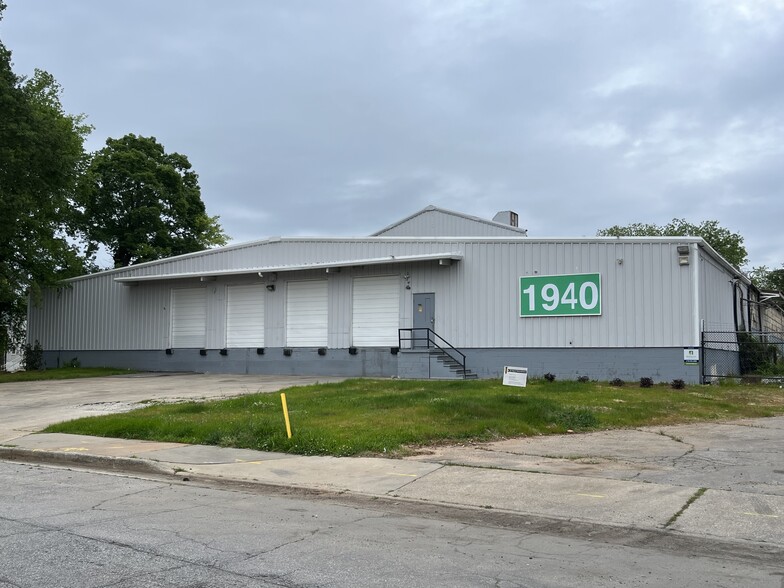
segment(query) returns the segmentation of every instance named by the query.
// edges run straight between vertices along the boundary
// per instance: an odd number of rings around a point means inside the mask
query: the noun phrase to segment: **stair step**
[[[432,357],[433,356],[446,368],[455,376],[456,376],[460,379],[473,380],[479,380],[478,375],[463,367],[463,364],[455,359],[445,351],[440,349],[430,347],[428,351]]]

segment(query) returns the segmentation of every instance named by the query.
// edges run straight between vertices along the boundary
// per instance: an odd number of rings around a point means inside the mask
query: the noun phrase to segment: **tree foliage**
[[[18,76],[13,72],[10,52],[0,40],[0,213],[2,217],[0,224],[0,353],[4,353],[10,343],[17,343],[23,335],[29,294],[35,302],[43,287],[53,285],[63,278],[83,272],[82,262],[77,250],[66,238],[74,232],[72,202],[76,180],[85,161],[84,140],[90,129],[84,122],[84,117],[66,114],[60,102],[61,87],[50,74],[38,69],[30,79]],[[0,1],[0,20],[5,6]]]
[[[176,153],[167,154],[163,146],[153,137],[145,137],[129,134],[119,139],[108,139],[104,148],[94,154],[80,184],[79,197],[83,221],[83,229],[88,245],[88,252],[92,253],[101,245],[105,246],[113,256],[114,266],[119,267],[196,251],[227,243],[227,238],[218,222],[218,217],[208,217],[201,196],[198,178],[186,156]]]
[[[765,266],[761,266],[753,268],[750,273],[750,277],[757,288],[762,291],[769,292],[775,292],[784,294],[784,264],[781,268],[772,270]],[[770,300],[769,303],[775,305],[784,310],[784,300],[779,296]]]
[[[597,236],[613,236],[617,237],[630,236],[690,236],[702,238],[731,264],[739,269],[747,264],[748,260],[747,252],[743,243],[743,237],[719,225],[718,221],[713,220],[705,221],[695,225],[684,220],[675,218],[667,224],[662,226],[653,224],[635,223],[624,226],[617,225],[597,231]]]

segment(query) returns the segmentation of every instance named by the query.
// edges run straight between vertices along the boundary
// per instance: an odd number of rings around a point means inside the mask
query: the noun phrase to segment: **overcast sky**
[[[514,209],[531,237],[593,236],[599,228],[638,221],[662,224],[677,216],[695,223],[710,218],[743,235],[753,265],[784,263],[784,0],[459,0],[443,1],[407,0],[235,0],[223,2],[195,0],[8,0],[0,36],[12,53],[16,74],[31,74],[36,67],[50,71],[63,86],[66,111],[85,114],[95,128],[87,148],[100,149],[107,138],[132,133],[155,136],[168,150],[186,154],[200,177],[203,200],[235,242],[281,235],[367,235],[430,204],[490,219],[499,210]]]

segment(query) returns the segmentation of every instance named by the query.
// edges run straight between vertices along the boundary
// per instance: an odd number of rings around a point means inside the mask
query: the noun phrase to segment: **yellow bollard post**
[[[292,437],[291,429],[288,411],[286,397],[285,393],[281,393],[281,398],[283,411],[285,420],[287,435],[289,439]]]

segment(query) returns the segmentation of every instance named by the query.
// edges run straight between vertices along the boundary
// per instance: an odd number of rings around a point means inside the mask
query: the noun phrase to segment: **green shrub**
[[[737,336],[739,352],[740,370],[740,375],[751,374],[766,374],[776,369],[776,365],[779,358],[779,351],[776,346],[762,342],[755,338],[753,334],[745,332],[738,332]]]
[[[44,369],[43,352],[40,342],[36,340],[33,346],[26,344],[23,349],[23,354],[22,363],[26,371],[38,371]]]

